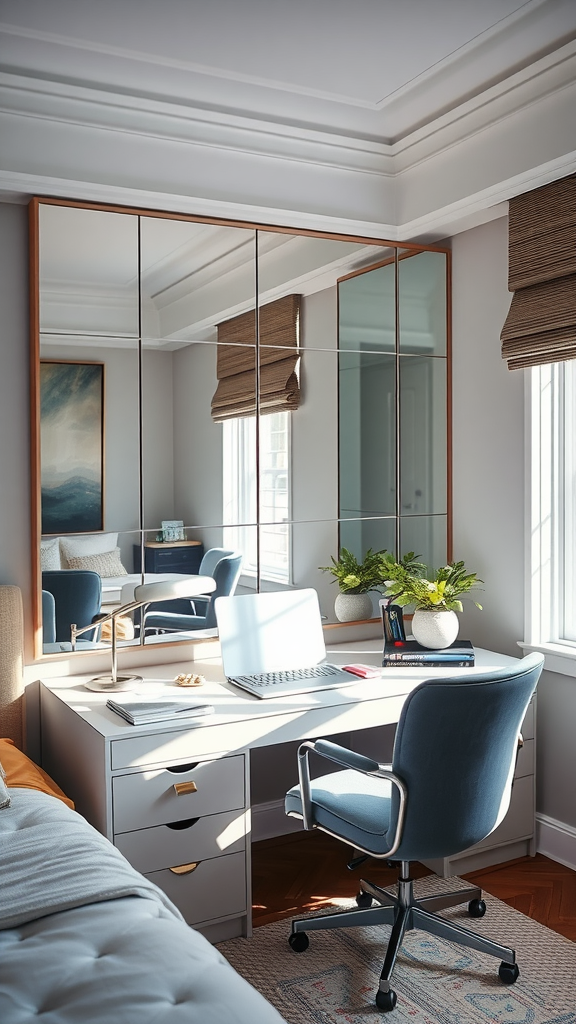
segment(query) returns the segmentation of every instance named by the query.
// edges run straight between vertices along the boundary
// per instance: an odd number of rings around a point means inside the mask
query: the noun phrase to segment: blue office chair
[[[42,589],[53,596],[55,604],[55,631],[54,642],[66,643],[71,641],[71,624],[75,623],[78,627],[90,624],[100,612],[101,604],[101,579],[98,573],[87,570],[49,570],[42,572]],[[84,642],[93,642],[97,630],[83,634]]]
[[[377,924],[392,925],[376,998],[378,1009],[392,1011],[398,999],[389,984],[405,931],[416,928],[500,958],[499,977],[506,985],[514,982],[519,974],[514,951],[438,916],[435,912],[466,902],[472,917],[483,917],[486,907],[478,887],[418,899],[414,895],[409,862],[454,856],[486,838],[502,820],[509,805],[519,741],[520,728],[543,667],[543,655],[533,653],[510,668],[426,681],[416,687],[405,701],[396,732],[392,765],[383,765],[326,740],[307,741],[298,748],[299,783],[286,794],[286,814],[302,818],[305,829],[317,828],[350,844],[363,855],[399,862],[398,888],[394,896],[368,881],[361,880],[356,909],[293,922],[289,943],[294,951],[303,952],[309,943],[306,931]],[[311,780],[308,759],[311,751],[346,769]]]
[[[217,589],[209,596],[196,598],[192,601],[187,599],[150,604],[145,617],[145,629],[160,631],[184,631],[201,629],[216,628],[216,619],[214,609],[214,601],[217,597],[233,595],[241,572],[242,557],[240,553],[221,548],[212,548],[205,552],[197,574],[214,577]]]

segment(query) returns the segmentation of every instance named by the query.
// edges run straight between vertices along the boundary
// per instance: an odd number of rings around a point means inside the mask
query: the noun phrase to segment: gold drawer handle
[[[171,872],[177,875],[184,875],[192,872],[198,867],[200,862],[191,862],[193,863],[185,864],[169,868]]]
[[[193,781],[186,782],[180,783],[175,783],[173,787],[176,793],[176,795],[180,795],[197,792],[197,784]]]

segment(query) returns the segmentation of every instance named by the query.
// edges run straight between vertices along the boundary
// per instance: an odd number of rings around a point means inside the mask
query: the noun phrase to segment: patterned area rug
[[[221,951],[238,972],[263,994],[290,1024],[375,1024],[380,1020],[400,1024],[576,1024],[576,945],[485,893],[487,911],[484,919],[471,919],[465,907],[445,911],[442,915],[514,948],[521,973],[514,986],[503,986],[498,977],[498,960],[414,930],[407,934],[391,981],[399,999],[392,1014],[381,1014],[374,1003],[389,926],[352,928],[310,933],[310,949],[297,955],[288,947],[289,919],[254,929],[252,939],[234,939],[218,944]],[[458,878],[440,879],[432,876],[415,883],[416,894],[450,890],[465,884]]]

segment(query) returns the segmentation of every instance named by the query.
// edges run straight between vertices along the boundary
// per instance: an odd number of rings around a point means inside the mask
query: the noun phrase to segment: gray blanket
[[[161,903],[177,918],[182,920],[180,913],[163,892],[134,869],[108,840],[93,828],[78,814],[53,797],[27,789],[10,789],[11,805],[0,809],[0,929],[9,929],[44,916],[88,904],[129,896],[145,897]]]

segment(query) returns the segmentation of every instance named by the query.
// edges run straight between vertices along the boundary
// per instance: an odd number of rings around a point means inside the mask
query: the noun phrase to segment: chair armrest
[[[393,773],[390,765],[380,764],[372,759],[327,740],[313,741],[306,741],[298,748],[298,769],[302,806],[303,827],[308,830],[315,827],[312,810],[309,753],[313,752],[344,767],[369,776],[385,779],[391,782],[399,792],[400,802],[396,829],[393,841],[385,856],[387,858],[391,857],[399,847],[402,836],[407,798],[407,789],[403,780]],[[361,851],[371,855],[370,851],[357,847]]]
[[[375,772],[379,769],[380,765],[374,760],[356,752],[349,750],[331,741],[321,739],[316,741],[313,746],[314,751],[321,756],[340,764],[344,767],[370,774]]]

